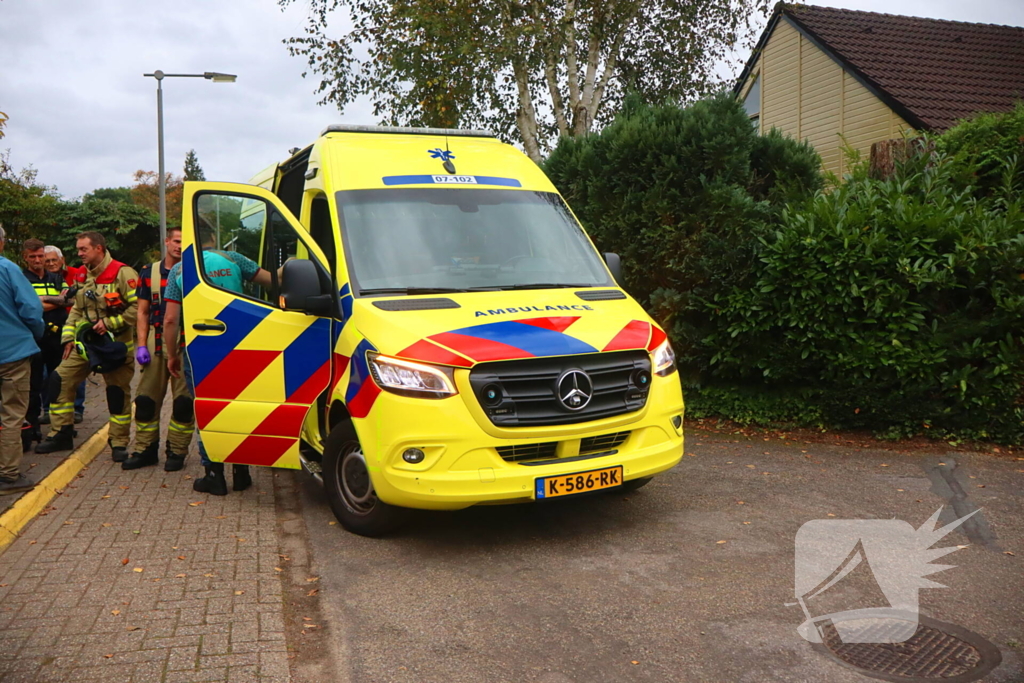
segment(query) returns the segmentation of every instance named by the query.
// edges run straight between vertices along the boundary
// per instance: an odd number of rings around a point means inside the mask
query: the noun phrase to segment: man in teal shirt
[[[237,252],[216,250],[214,229],[200,217],[197,222],[197,233],[202,246],[202,258],[204,278],[208,283],[218,288],[243,294],[243,284],[251,281],[268,289],[272,284],[271,274],[251,259]],[[182,263],[178,263],[170,270],[164,296],[165,307],[163,330],[168,369],[172,376],[180,377],[182,373],[182,359],[180,353],[179,331],[181,326],[182,280]],[[223,463],[210,462],[200,436],[198,445],[201,458],[207,475],[195,481],[193,487],[194,491],[226,496],[227,490]],[[240,491],[250,487],[252,482],[248,465],[233,465],[233,490]],[[195,388],[186,352],[184,371],[187,383],[194,398]]]

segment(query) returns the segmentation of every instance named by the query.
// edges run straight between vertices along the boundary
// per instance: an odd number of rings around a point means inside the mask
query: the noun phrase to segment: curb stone
[[[84,468],[90,464],[107,445],[108,424],[105,424],[81,445],[69,454],[66,460],[43,479],[31,490],[23,494],[15,504],[0,516],[0,554],[18,537],[19,532],[41,512]]]

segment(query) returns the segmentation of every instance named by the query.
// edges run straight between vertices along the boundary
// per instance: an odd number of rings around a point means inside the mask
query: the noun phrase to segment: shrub
[[[784,211],[778,228],[762,238],[756,272],[749,285],[717,297],[708,310],[726,324],[707,341],[718,348],[713,360],[716,382],[814,395],[812,411],[833,426],[869,428],[895,436],[931,429],[938,433],[1015,442],[1021,439],[1024,414],[1024,281],[1024,212],[1019,202],[979,200],[974,186],[953,190],[962,159],[938,154],[911,159],[888,180],[871,180],[861,173],[829,194],[819,193],[807,207]]]
[[[780,214],[784,201],[799,201],[821,187],[820,160],[811,147],[776,134],[757,136],[741,106],[731,95],[723,94],[682,109],[675,106],[646,106],[631,98],[615,121],[600,133],[583,138],[561,140],[544,167],[600,249],[621,254],[626,287],[670,333],[682,363],[696,376],[707,367],[711,356],[704,342],[712,323],[705,301],[722,292],[742,285],[749,276],[754,249],[767,224]]]

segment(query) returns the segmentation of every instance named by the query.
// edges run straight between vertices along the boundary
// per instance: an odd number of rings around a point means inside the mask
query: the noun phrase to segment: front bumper
[[[584,423],[532,428],[499,428],[490,423],[477,404],[466,375],[458,372],[455,379],[461,394],[442,400],[408,398],[382,391],[368,417],[354,421],[378,497],[387,504],[420,509],[459,510],[473,505],[527,502],[533,500],[536,478],[580,472],[622,464],[624,481],[652,476],[676,465],[683,455],[682,417],[684,409],[678,374],[655,378],[645,408],[632,413]],[[497,447],[556,443],[556,459],[539,462],[508,462],[499,455]],[[580,439],[628,431],[625,441],[610,451],[580,454]],[[410,464],[402,460],[402,453],[413,446],[427,454],[422,463]]]

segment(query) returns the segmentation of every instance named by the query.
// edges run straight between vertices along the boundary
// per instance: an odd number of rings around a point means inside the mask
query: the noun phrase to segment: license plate
[[[536,479],[535,483],[536,499],[545,499],[611,488],[622,484],[623,466],[615,466],[584,472]]]

